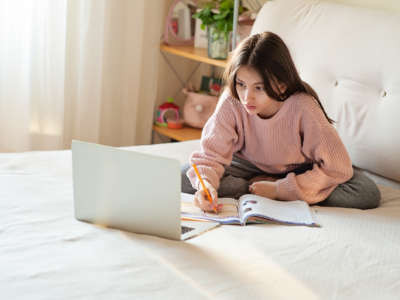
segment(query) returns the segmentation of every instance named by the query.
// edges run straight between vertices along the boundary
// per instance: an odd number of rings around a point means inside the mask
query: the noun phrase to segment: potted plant
[[[203,30],[207,29],[208,43],[208,57],[216,59],[226,59],[228,55],[230,40],[230,33],[232,32],[234,11],[234,0],[208,0],[206,1],[201,1],[198,5],[199,9],[193,16],[193,18],[197,18],[201,20],[201,29]],[[239,4],[239,14],[244,11],[244,7]]]

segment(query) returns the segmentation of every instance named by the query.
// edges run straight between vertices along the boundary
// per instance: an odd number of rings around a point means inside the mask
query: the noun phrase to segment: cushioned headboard
[[[266,3],[260,12],[252,29],[252,33],[271,31],[281,36],[288,46],[302,78],[315,89],[330,117],[336,121],[336,127],[351,156],[354,165],[400,182],[400,15],[323,1],[297,0],[274,0]]]

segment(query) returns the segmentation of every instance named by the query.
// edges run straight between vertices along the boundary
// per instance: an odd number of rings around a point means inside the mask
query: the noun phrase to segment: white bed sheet
[[[49,151],[42,152],[0,154],[0,294],[3,299],[285,299],[399,299],[400,291],[400,192],[392,188],[380,186],[384,200],[380,208],[364,211],[352,209],[313,207],[323,228],[314,228],[269,224],[245,226],[222,226],[186,242],[177,242],[150,236],[129,233],[76,221],[73,217],[71,151]],[[193,149],[198,148],[198,141],[134,147],[140,151],[174,157],[184,162]]]

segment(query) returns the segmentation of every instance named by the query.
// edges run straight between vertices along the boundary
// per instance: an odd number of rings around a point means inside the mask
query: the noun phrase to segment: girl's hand
[[[216,209],[218,213],[222,208],[222,204],[218,204],[218,196],[217,192],[213,186],[208,182],[204,179],[204,183],[213,201],[213,206],[210,202],[205,191],[202,188],[195,193],[194,197],[194,201],[195,205],[202,209],[203,211],[210,212],[215,212]]]
[[[260,181],[252,183],[249,187],[249,190],[251,193],[271,199],[277,199],[277,191],[276,184],[275,182],[267,181]]]

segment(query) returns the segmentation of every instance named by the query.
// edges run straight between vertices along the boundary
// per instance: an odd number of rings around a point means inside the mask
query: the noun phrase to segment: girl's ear
[[[278,88],[280,92],[280,94],[284,94],[286,92],[287,88],[286,84],[282,82],[278,82]]]
[[[273,78],[273,82],[272,86],[274,90],[276,93],[281,95],[285,93],[287,89],[287,88],[286,84],[278,80],[277,78]]]

